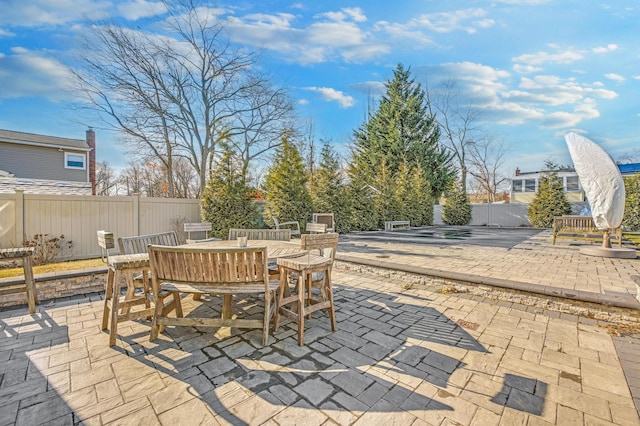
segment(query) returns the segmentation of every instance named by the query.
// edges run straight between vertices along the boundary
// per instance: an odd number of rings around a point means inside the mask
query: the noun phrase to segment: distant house
[[[27,193],[34,193],[80,195],[95,195],[95,132],[91,129],[87,130],[85,139],[71,139],[52,136],[33,134],[0,129],[0,193],[11,193],[21,189]]]
[[[528,204],[532,202],[537,192],[540,180],[543,175],[550,171],[521,172],[519,168],[516,168],[515,175],[511,179],[510,203],[524,203]],[[564,191],[570,203],[581,203],[587,201],[577,174],[573,169],[555,171],[557,176],[562,180]],[[618,166],[623,177],[632,176],[640,171],[640,163],[631,163],[629,164],[619,164]]]

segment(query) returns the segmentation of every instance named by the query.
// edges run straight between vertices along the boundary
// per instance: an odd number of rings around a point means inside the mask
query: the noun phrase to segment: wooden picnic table
[[[138,318],[150,315],[153,311],[152,307],[130,314],[119,314],[118,311],[123,303],[118,304],[117,297],[120,293],[119,277],[120,273],[142,272],[143,278],[147,278],[147,272],[150,268],[148,253],[111,256],[109,260],[109,267],[107,291],[105,298],[102,329],[107,329],[108,319],[111,315],[110,346],[115,345],[117,323],[126,320]],[[248,240],[246,244],[250,247],[267,247],[267,256],[270,261],[275,261],[280,258],[298,256],[307,252],[302,250],[298,241],[261,240]],[[238,247],[238,240],[223,240],[184,244],[189,247],[212,248],[225,248]],[[232,314],[232,295],[224,295],[222,318],[229,318]],[[128,288],[124,304],[127,308],[135,304],[146,303],[145,299],[137,300],[132,297],[135,288]],[[127,279],[127,286],[131,285],[132,281]]]

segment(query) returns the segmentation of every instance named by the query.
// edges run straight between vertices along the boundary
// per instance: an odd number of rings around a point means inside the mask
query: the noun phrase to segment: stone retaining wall
[[[106,269],[102,268],[97,268],[89,270],[79,271],[70,273],[53,275],[51,274],[45,274],[36,276],[36,292],[38,300],[40,304],[49,300],[70,296],[104,291],[106,283]],[[0,281],[0,308],[23,304],[27,304],[26,293],[23,284],[23,278],[4,279]]]

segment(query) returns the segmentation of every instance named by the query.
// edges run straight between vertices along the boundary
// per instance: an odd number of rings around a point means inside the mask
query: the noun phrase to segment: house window
[[[82,170],[86,169],[86,154],[69,153],[65,153],[65,168],[70,169],[82,169]]]
[[[578,176],[568,176],[570,177],[566,177],[566,191],[569,192],[579,192],[579,180]]]
[[[523,192],[523,189],[522,180],[513,180],[512,185],[512,192]]]
[[[536,190],[536,180],[534,179],[526,179],[525,182],[525,192],[535,192]]]

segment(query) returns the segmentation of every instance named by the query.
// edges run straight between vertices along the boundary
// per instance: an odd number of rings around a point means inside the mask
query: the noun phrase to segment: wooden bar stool
[[[304,346],[304,318],[313,312],[322,309],[326,309],[331,322],[332,332],[337,330],[331,280],[332,258],[311,254],[308,254],[293,258],[281,258],[277,260],[280,272],[280,289],[278,293],[278,308],[274,320],[274,330],[279,328],[280,314],[290,319],[298,324],[298,342],[299,346]],[[311,291],[312,273],[324,272],[322,291],[324,296],[318,297],[313,296]],[[295,288],[296,294],[291,295],[287,281],[290,273],[296,273],[298,277]],[[290,307],[286,305],[295,305]]]
[[[155,306],[150,306],[152,301],[149,283],[149,260],[147,252],[142,254],[117,255],[108,257],[108,272],[104,303],[102,322],[102,330],[110,329],[109,340],[109,346],[115,346],[117,331],[117,323],[146,317],[151,318],[154,313]],[[141,273],[143,290],[140,295],[135,295],[134,281],[131,277],[133,273]],[[126,277],[127,293],[123,300],[120,300],[122,276]],[[131,311],[131,307],[144,305],[144,309]]]
[[[34,314],[36,309],[37,302],[38,304],[35,286],[35,281],[32,266],[32,256],[35,249],[32,247],[20,247],[16,248],[0,249],[0,260],[6,260],[21,259],[23,264],[23,269],[24,273],[27,299],[28,306],[30,314]]]

